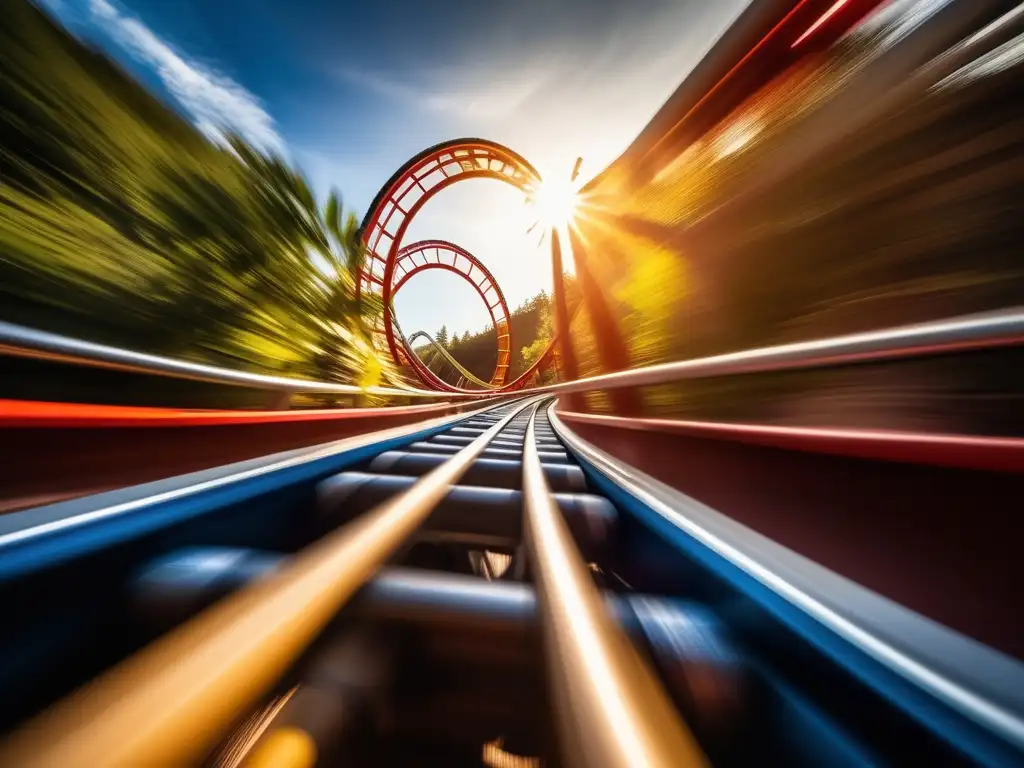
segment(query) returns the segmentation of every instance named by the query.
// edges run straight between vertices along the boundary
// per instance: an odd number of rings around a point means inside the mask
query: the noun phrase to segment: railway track
[[[633,469],[577,437],[541,396],[0,517],[0,580],[7,610],[2,632],[3,723],[11,732],[0,753],[4,765],[734,765],[1015,764],[1024,755],[1024,665],[844,579]]]

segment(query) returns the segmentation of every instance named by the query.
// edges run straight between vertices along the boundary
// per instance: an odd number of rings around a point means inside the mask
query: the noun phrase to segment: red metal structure
[[[586,185],[585,192],[599,189],[602,183],[619,174],[634,188],[644,185],[696,140],[722,121],[751,95],[803,59],[826,50],[885,0],[763,0],[750,3],[686,78],[622,155],[610,166]]]
[[[416,214],[431,197],[458,181],[474,178],[487,178],[503,181],[527,192],[541,181],[535,168],[523,157],[503,145],[483,139],[466,138],[445,142],[426,149],[405,163],[388,181],[376,196],[361,226],[362,238],[367,248],[367,260],[359,281],[358,290],[380,295],[383,301],[383,314],[380,326],[393,359],[400,364],[408,362],[424,384],[435,389],[452,392],[463,391],[441,380],[404,349],[395,332],[392,302],[403,276],[395,277],[404,249],[400,246],[405,233]],[[504,369],[501,382],[507,390],[521,389],[552,356],[553,343],[542,357],[515,381],[505,385],[508,367]],[[501,342],[499,331],[499,367],[502,363]],[[485,288],[484,299],[490,309],[492,302],[488,301]],[[507,353],[504,362],[508,364]]]
[[[496,365],[490,381],[492,385],[499,387],[505,384],[510,366],[511,342],[510,315],[504,296],[489,270],[474,256],[461,247],[446,241],[431,240],[417,242],[400,250],[396,258],[390,284],[392,299],[414,275],[433,269],[441,269],[460,276],[472,285],[487,307],[496,336],[497,346]],[[406,339],[402,337],[406,359],[424,382],[440,388],[446,384],[421,362]]]

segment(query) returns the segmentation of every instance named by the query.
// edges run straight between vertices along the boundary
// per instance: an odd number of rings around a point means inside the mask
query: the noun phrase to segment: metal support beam
[[[552,266],[553,274],[553,298],[555,322],[555,335],[558,342],[558,347],[562,377],[566,381],[574,381],[580,376],[570,333],[570,321],[565,292],[561,244],[557,230],[553,229],[551,233]],[[571,394],[566,397],[566,405],[568,410],[582,410],[582,397],[577,394]]]
[[[581,236],[574,228],[570,227],[569,232],[572,255],[583,300],[596,341],[597,352],[604,374],[629,369],[629,353],[620,329],[604,292],[594,277],[590,267],[587,248]],[[609,393],[616,412],[621,415],[640,415],[642,406],[638,391],[630,389],[620,389]]]

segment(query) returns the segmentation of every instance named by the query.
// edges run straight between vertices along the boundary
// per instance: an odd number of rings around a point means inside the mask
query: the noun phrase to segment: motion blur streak
[[[838,0],[802,34],[790,46],[794,48],[816,31],[819,27],[830,19],[838,11],[850,1],[848,0]]]

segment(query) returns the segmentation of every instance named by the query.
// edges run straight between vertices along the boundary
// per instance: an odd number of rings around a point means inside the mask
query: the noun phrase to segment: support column
[[[568,307],[566,303],[561,245],[558,231],[553,228],[551,232],[551,242],[553,273],[553,297],[555,324],[562,375],[566,381],[573,381],[579,378],[578,366],[570,335]],[[561,398],[567,409],[575,411],[582,410],[583,398],[581,394],[571,393]]]
[[[583,301],[595,337],[597,351],[604,374],[629,368],[629,353],[620,329],[603,291],[591,272],[588,260],[588,251],[579,233],[570,227],[570,241],[577,279],[580,286]],[[635,389],[615,389],[608,392],[614,408],[619,415],[638,415],[641,410],[641,398]]]

